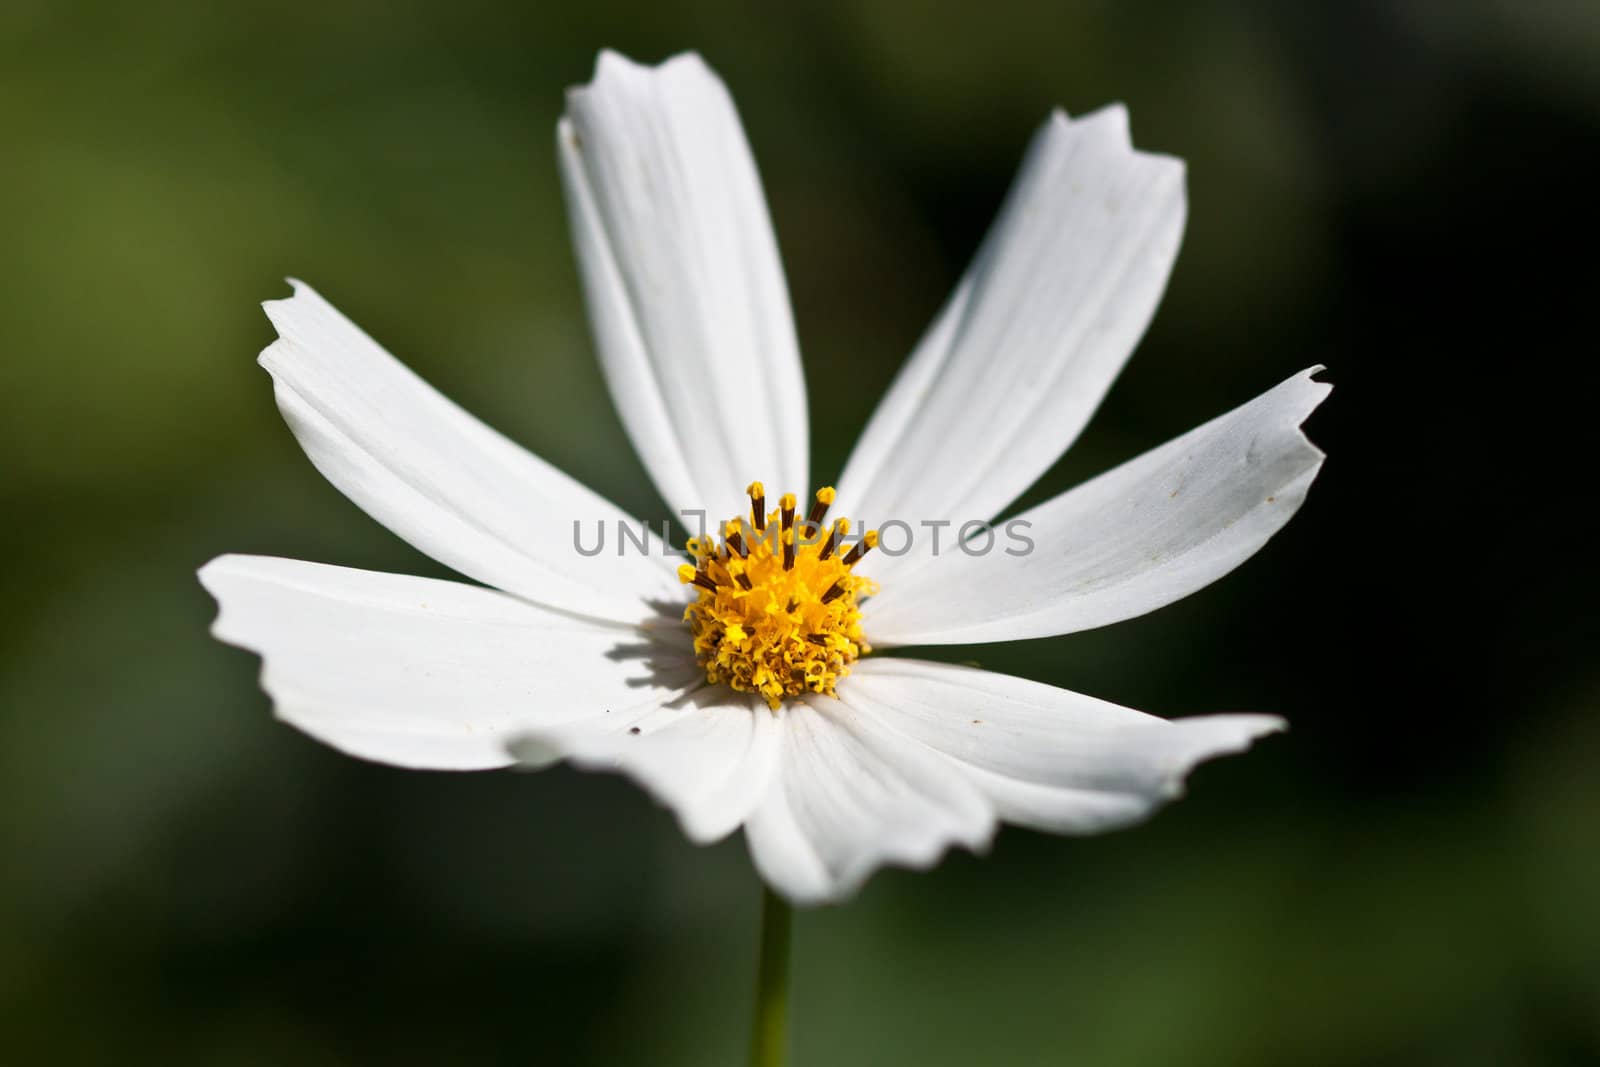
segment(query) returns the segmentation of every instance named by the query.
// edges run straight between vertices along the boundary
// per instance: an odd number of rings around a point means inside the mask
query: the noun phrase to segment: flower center
[[[830,486],[817,491],[810,513],[797,521],[795,495],[784,494],[776,514],[768,514],[763,484],[755,481],[748,490],[752,503],[751,513],[723,524],[721,542],[713,535],[689,539],[687,547],[693,562],[679,566],[680,581],[697,587],[698,598],[685,609],[698,661],[710,682],[761,694],[774,711],[785,697],[796,697],[808,692],[833,695],[837,680],[849,673],[849,665],[871,649],[862,636],[857,598],[878,592],[875,583],[851,573],[854,565],[879,541],[876,530],[852,539],[846,517],[829,524],[823,521],[836,493]]]

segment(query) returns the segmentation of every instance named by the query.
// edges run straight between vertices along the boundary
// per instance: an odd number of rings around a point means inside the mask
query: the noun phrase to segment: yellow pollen
[[[831,486],[817,491],[810,513],[795,529],[796,496],[784,493],[777,513],[766,514],[764,486],[756,481],[747,489],[752,501],[751,515],[723,523],[721,546],[713,535],[688,540],[691,560],[678,568],[679,580],[696,588],[697,599],[685,608],[697,658],[709,682],[760,694],[774,711],[786,699],[809,693],[834,695],[837,680],[847,675],[851,664],[870,649],[861,632],[858,599],[877,593],[876,584],[851,572],[853,567],[878,540],[876,531],[868,531],[844,552],[851,524],[841,517],[825,535],[822,519],[836,496]]]

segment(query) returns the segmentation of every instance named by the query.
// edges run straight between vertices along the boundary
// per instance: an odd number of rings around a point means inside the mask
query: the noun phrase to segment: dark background
[[[1190,797],[1138,831],[1082,840],[1005,830],[988,857],[953,856],[932,874],[881,873],[852,904],[799,916],[795,1005],[798,1064],[1571,1064],[1600,1062],[1600,693],[1593,528],[1600,105],[1600,6],[1566,0],[1356,3],[816,3],[80,4],[11,0],[0,11],[0,470],[0,856],[0,1038],[7,1060],[31,1063],[735,1063],[743,1056],[758,895],[741,840],[696,850],[633,785],[604,775],[408,773],[346,759],[273,721],[251,657],[207,638],[213,610],[192,572],[222,551],[261,552],[413,573],[441,573],[326,486],[283,428],[254,355],[273,335],[256,305],[300,274],[448,395],[637,514],[661,510],[613,415],[591,356],[551,148],[564,86],[586,80],[601,45],[647,60],[697,47],[730,83],[764,173],[806,354],[818,478],[836,474],[872,405],[965,264],[1046,111],[1127,101],[1137,143],[1189,159],[1191,217],[1182,255],[1156,323],[1091,429],[1030,502],[1186,429],[1321,361],[1337,389],[1309,428],[1331,457],[1304,510],[1265,551],[1217,586],[1153,616],[1085,635],[947,653],[1168,715],[1248,708],[1285,714],[1292,732],[1195,774]]]

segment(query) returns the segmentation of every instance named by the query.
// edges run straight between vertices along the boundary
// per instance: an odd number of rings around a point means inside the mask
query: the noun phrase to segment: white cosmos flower
[[[554,761],[627,772],[673,812],[693,842],[712,842],[742,826],[761,876],[796,903],[841,900],[881,865],[929,866],[951,845],[982,849],[1002,821],[1068,834],[1128,826],[1178,794],[1192,766],[1283,727],[1274,716],[1230,714],[1169,721],[1034,681],[910,658],[868,656],[850,665],[852,625],[873,647],[989,642],[1066,634],[1138,616],[1193,593],[1249,558],[1296,512],[1323,460],[1298,427],[1330,390],[1304,372],[1191,432],[1026,512],[1032,553],[930,551],[924,537],[905,555],[874,554],[850,583],[850,617],[818,638],[833,693],[772,698],[709,681],[682,615],[707,590],[682,583],[665,548],[583,556],[574,547],[574,523],[638,522],[446,400],[301,282],[293,297],[264,305],[280,337],[261,354],[286,420],[316,467],[359,506],[415,547],[481,585],[384,574],[278,558],[221,556],[199,574],[221,606],[215,635],[263,656],[262,683],[282,718],[343,752],[403,767],[469,770]],[[581,272],[604,375],[632,442],[669,507],[721,516],[748,514],[750,478],[804,493],[809,472],[806,397],[783,273],[753,159],[726,88],[695,54],[647,68],[606,52],[591,83],[572,91],[556,138]],[[1186,210],[1182,161],[1133,149],[1123,108],[1114,106],[1075,120],[1055,112],[1035,136],[1004,208],[966,275],[881,402],[843,471],[835,512],[922,521],[992,519],[1048,469],[1081,432],[1153,315],[1179,246]],[[742,564],[721,565],[708,539],[701,569],[729,596]],[[825,614],[818,588],[787,607]],[[733,639],[727,671],[752,670]]]

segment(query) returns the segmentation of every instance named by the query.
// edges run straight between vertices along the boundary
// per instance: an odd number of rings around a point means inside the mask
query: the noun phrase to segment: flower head
[[[697,598],[685,609],[696,656],[710,683],[761,695],[775,711],[784,698],[811,694],[835,695],[835,685],[860,655],[871,651],[863,636],[858,598],[876,593],[876,585],[852,572],[855,564],[878,542],[875,530],[848,546],[849,518],[823,522],[836,493],[832,487],[820,489],[808,514],[797,522],[796,498],[785,494],[776,513],[765,512],[762,482],[751,484],[752,509],[748,520],[741,518],[726,522],[720,544],[712,537],[690,538],[687,549],[695,561],[678,567],[680,581],[697,587]]]
[[[574,550],[573,523],[640,524],[434,392],[307,286],[265,308],[280,336],[261,354],[286,421],[319,471],[382,524],[477,584],[404,577],[273,558],[221,556],[200,573],[221,606],[216,635],[263,655],[262,682],[283,719],[351,754],[407,767],[474,769],[557,761],[627,772],[676,813],[690,839],[711,842],[743,826],[760,874],[792,901],[840,900],[883,863],[928,866],[952,844],[981,849],[1002,820],[1069,834],[1132,824],[1178,793],[1190,767],[1283,726],[1270,715],[1221,715],[1169,721],[1058,688],[976,669],[871,655],[874,647],[990,642],[1070,633],[1141,615],[1198,590],[1249,558],[1299,507],[1323,459],[1298,428],[1329,390],[1304,371],[1235,410],[1013,519],[1024,535],[1007,551],[972,551],[986,527],[1075,441],[1151,318],[1176,255],[1186,215],[1182,162],[1133,149],[1121,107],[1044,123],[984,247],[870,419],[838,483],[800,502],[808,477],[805,391],[783,275],[753,160],[725,87],[693,54],[647,68],[606,52],[590,85],[572,91],[556,140],[578,259],[603,372],[627,431],[669,507],[727,519],[689,540],[687,563],[648,534],[640,551],[594,555]],[[934,532],[890,549],[894,524]]]

